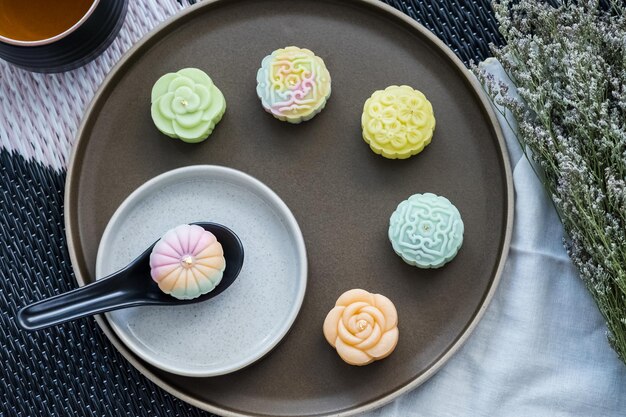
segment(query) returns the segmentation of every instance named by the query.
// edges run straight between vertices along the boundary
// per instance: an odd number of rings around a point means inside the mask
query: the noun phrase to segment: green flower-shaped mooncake
[[[166,135],[190,143],[197,143],[206,139],[211,133],[217,123],[221,120],[226,108],[226,103],[223,95],[205,72],[194,68],[186,68],[174,73],[169,73],[162,76],[155,84],[152,89],[151,100],[152,104],[151,109],[152,118],[157,128]]]

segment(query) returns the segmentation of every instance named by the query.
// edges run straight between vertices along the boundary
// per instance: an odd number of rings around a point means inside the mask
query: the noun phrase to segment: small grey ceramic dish
[[[233,372],[251,364],[271,351],[288,332],[298,314],[305,294],[307,278],[307,261],[304,241],[299,227],[290,210],[274,192],[258,180],[240,171],[220,166],[198,165],[168,171],[148,181],[132,193],[115,212],[105,230],[99,246],[96,265],[96,275],[98,279],[124,266],[148,245],[176,225],[198,221],[213,221],[226,225],[239,235],[246,251],[246,259],[239,277],[227,291],[208,302],[169,307],[138,307],[106,313],[113,329],[124,343],[140,357],[155,366],[171,373],[188,376],[216,376]]]

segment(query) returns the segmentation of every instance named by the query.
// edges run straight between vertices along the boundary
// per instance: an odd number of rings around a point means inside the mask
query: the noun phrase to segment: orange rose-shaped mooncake
[[[339,297],[334,308],[328,313],[323,326],[323,330],[326,340],[335,348],[342,359],[349,364],[360,366],[385,358],[392,353],[397,344],[399,336],[397,311],[393,303],[385,296],[378,294],[373,294],[361,289],[353,289],[346,292]]]

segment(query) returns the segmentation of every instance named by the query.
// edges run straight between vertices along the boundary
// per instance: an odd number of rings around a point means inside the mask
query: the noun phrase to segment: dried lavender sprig
[[[620,1],[610,1],[608,9],[601,9],[597,0],[577,1],[555,1],[556,7],[538,0],[498,0],[493,5],[506,45],[492,50],[516,86],[520,99],[515,98],[489,74],[478,68],[473,68],[493,101],[505,109],[505,115],[514,119],[517,126],[517,137],[525,153],[541,171],[540,177],[558,212],[568,236],[565,243],[569,255],[607,322],[609,341],[622,361],[626,363],[626,12]]]

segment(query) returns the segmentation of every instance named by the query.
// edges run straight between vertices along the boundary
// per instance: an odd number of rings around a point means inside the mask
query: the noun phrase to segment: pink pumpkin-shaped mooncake
[[[178,299],[192,299],[211,291],[220,283],[225,267],[225,261],[222,246],[212,233],[197,225],[190,225],[184,224],[170,230],[155,244],[150,257],[151,276],[163,292],[169,294]]]

